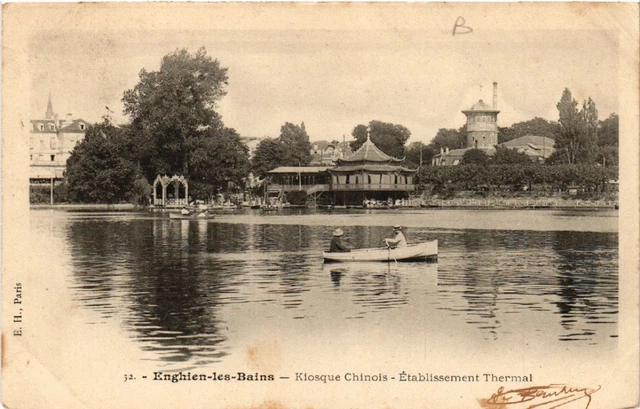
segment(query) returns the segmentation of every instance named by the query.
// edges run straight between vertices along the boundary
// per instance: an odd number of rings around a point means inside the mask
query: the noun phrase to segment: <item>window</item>
[[[55,155],[50,155],[50,159],[52,162],[55,161]]]
[[[38,130],[43,131],[44,131],[44,124],[38,124]]]
[[[350,175],[347,174],[346,177],[346,182],[344,183],[349,184],[350,184]]]
[[[55,131],[55,125],[53,124],[49,124],[49,130],[51,131]]]
[[[33,161],[33,155],[30,155],[30,161]]]
[[[460,160],[456,159],[455,161],[454,159],[453,165],[458,165],[460,162]]]
[[[56,139],[55,137],[51,137],[50,140],[50,148],[54,149],[55,147],[56,149]]]
[[[371,175],[367,175],[368,179],[368,184],[369,184],[373,183],[371,181]]]
[[[80,125],[79,123],[80,130],[85,130],[85,124],[81,123]]]

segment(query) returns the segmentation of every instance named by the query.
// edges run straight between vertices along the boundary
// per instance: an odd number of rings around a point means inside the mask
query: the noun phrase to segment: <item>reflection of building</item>
[[[62,179],[66,166],[66,162],[75,146],[79,141],[83,140],[89,123],[81,119],[72,119],[68,113],[68,119],[60,119],[54,114],[50,97],[49,97],[45,119],[35,119],[30,121],[30,172],[29,177],[32,182],[49,181],[53,179]]]
[[[499,146],[516,150],[520,153],[524,153],[531,159],[538,162],[542,162],[548,158],[555,151],[554,147],[555,141],[552,139],[547,137],[534,135],[526,135],[500,144]]]
[[[404,160],[391,157],[379,150],[368,137],[366,142],[354,154],[347,158],[337,159],[335,166],[305,167],[280,167],[273,170],[268,173],[270,181],[268,187],[269,195],[278,196],[285,201],[295,198],[299,200],[304,199],[315,204],[319,199],[335,205],[361,205],[364,200],[373,199],[386,201],[390,198],[394,200],[407,197],[409,193],[415,190],[415,182],[414,178],[416,171],[403,166]]]
[[[498,143],[498,133],[497,116],[500,111],[497,108],[497,83],[493,82],[493,107],[480,100],[469,109],[462,111],[467,116],[467,148],[463,149],[457,149],[449,151],[448,148],[435,155],[432,160],[432,165],[446,166],[457,165],[461,162],[462,158],[467,150],[475,148],[485,150],[487,154],[493,154]]]

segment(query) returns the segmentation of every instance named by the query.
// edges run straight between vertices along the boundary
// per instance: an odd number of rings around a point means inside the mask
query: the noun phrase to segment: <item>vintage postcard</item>
[[[8,408],[347,408],[612,409],[638,406],[639,52],[638,3],[77,3],[4,4],[2,10],[2,404]]]

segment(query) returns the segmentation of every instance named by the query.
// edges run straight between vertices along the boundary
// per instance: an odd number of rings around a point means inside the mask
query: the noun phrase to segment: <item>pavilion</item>
[[[181,207],[189,205],[188,182],[183,176],[174,175],[170,177],[165,175],[163,176],[157,175],[157,176],[153,184],[153,205],[160,207]]]
[[[329,167],[324,166],[316,167],[280,167],[268,172],[269,179],[268,190],[269,195],[278,197],[283,201],[306,198],[307,204],[316,204],[319,200],[329,204],[338,205],[362,205],[365,200],[373,200],[384,201],[407,198],[411,192],[415,191],[415,176],[417,169],[410,169],[404,166],[404,159],[397,159],[384,153],[367,137],[365,143],[351,156],[347,158],[337,159],[335,166]]]

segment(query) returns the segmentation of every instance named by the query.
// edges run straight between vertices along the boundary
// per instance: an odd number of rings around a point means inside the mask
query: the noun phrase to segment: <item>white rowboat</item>
[[[325,262],[350,262],[381,261],[385,262],[416,261],[420,261],[437,260],[438,248],[438,240],[406,246],[392,249],[386,248],[379,248],[359,249],[348,252],[323,252],[323,257]]]
[[[212,219],[215,217],[212,215],[210,215],[205,212],[196,213],[192,213],[187,215],[183,215],[182,213],[178,212],[173,212],[169,213],[169,219],[196,220],[203,220]]]

